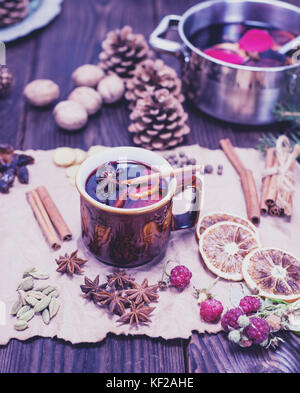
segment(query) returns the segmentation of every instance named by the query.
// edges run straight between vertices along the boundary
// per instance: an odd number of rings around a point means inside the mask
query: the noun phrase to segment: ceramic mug
[[[91,253],[95,255],[99,260],[107,264],[123,268],[139,266],[154,260],[162,258],[167,248],[171,230],[182,229],[192,227],[198,220],[201,202],[201,194],[202,182],[198,177],[194,176],[189,184],[183,186],[191,190],[193,196],[190,201],[190,211],[177,215],[172,213],[174,197],[179,187],[177,178],[172,177],[167,180],[167,192],[163,198],[149,206],[129,209],[112,207],[95,200],[86,192],[86,184],[89,177],[95,170],[108,162],[123,161],[133,161],[142,163],[160,172],[172,170],[170,164],[161,156],[151,151],[134,147],[119,147],[115,148],[109,148],[89,158],[80,166],[76,179],[76,185],[80,195],[80,201],[82,232],[82,240]]]

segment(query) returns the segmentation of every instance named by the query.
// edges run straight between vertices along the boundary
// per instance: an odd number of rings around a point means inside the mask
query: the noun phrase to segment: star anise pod
[[[81,290],[84,294],[83,296],[88,299],[95,301],[95,299],[94,298],[96,293],[106,288],[107,284],[107,283],[99,285],[100,278],[98,274],[94,280],[92,280],[87,277],[84,278],[84,283],[85,284],[80,286]]]
[[[67,252],[64,256],[60,256],[59,259],[56,259],[56,263],[60,266],[56,269],[57,272],[66,273],[73,275],[74,273],[78,274],[82,273],[81,266],[87,262],[87,260],[82,259],[77,256],[78,250],[77,250],[68,255]]]
[[[127,275],[125,271],[126,270],[120,270],[108,275],[107,277],[108,281],[108,285],[111,287],[115,287],[117,289],[123,289],[132,286],[132,282],[136,279],[130,275]]]
[[[126,305],[130,304],[130,302],[127,298],[122,296],[122,292],[120,291],[116,291],[110,292],[105,290],[101,290],[94,295],[94,301],[102,305],[104,305],[108,306],[110,312],[118,315],[122,315],[125,313],[125,309]]]
[[[133,301],[137,304],[144,302],[148,304],[158,299],[159,295],[156,293],[158,289],[158,284],[152,285],[153,286],[148,286],[148,280],[145,278],[141,285],[137,283],[133,282],[132,283],[133,288],[131,289],[126,290],[125,293],[128,297],[128,299]]]
[[[125,323],[129,323],[131,327],[134,323],[138,326],[142,323],[147,323],[152,321],[149,317],[149,316],[155,308],[156,307],[150,307],[141,302],[138,306],[135,302],[131,302],[131,311],[128,312],[122,315],[117,321],[118,322]]]

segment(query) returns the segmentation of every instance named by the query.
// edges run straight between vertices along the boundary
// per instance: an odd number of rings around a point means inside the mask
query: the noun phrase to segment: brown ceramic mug
[[[117,161],[133,161],[142,163],[160,172],[173,170],[170,164],[161,156],[151,151],[133,147],[108,148],[102,152],[87,159],[81,166],[77,174],[76,183],[80,196],[82,231],[82,239],[87,248],[101,261],[107,264],[123,268],[139,266],[163,257],[167,247],[171,230],[183,229],[194,226],[198,219],[201,202],[201,188],[202,182],[199,178],[193,177],[191,182],[184,186],[192,191],[190,200],[182,202],[189,203],[189,211],[177,215],[173,214],[173,200],[178,188],[178,180],[174,177],[167,179],[167,191],[165,196],[160,200],[148,206],[139,208],[117,208],[101,203],[90,196],[86,190],[87,179],[98,168],[108,162]]]

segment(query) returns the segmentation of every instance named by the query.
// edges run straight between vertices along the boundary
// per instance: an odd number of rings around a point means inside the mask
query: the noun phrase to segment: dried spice
[[[81,274],[82,272],[81,266],[87,262],[87,260],[82,259],[77,256],[78,252],[78,250],[77,250],[68,255],[66,252],[64,256],[60,256],[59,259],[56,259],[56,263],[59,265],[56,271],[62,273],[67,273],[71,275],[75,273],[77,274]]]
[[[126,305],[130,304],[130,302],[127,297],[122,296],[122,292],[120,291],[115,291],[111,292],[103,290],[99,292],[94,296],[95,302],[96,302],[102,305],[107,305],[109,309],[110,312],[118,315],[122,315],[124,314]]]
[[[107,276],[108,281],[108,285],[117,289],[124,289],[132,286],[132,282],[136,279],[130,275],[127,275],[125,271],[123,270],[119,270],[121,271],[115,272]]]
[[[98,274],[94,280],[92,280],[87,277],[84,278],[84,283],[85,284],[80,286],[81,290],[84,294],[84,297],[92,300],[95,301],[95,295],[102,290],[106,288],[107,284],[107,283],[100,285],[99,284],[100,280],[100,276]]]
[[[9,193],[10,188],[13,186],[16,175],[17,176],[21,184],[29,184],[29,172],[27,166],[34,163],[34,158],[28,155],[24,154],[15,154],[12,146],[8,144],[0,144],[0,193]]]
[[[137,306],[133,301],[131,304],[131,311],[122,315],[123,316],[116,321],[118,322],[125,323],[129,323],[132,327],[135,323],[137,327],[138,326],[142,323],[148,323],[152,321],[149,317],[149,316],[153,311],[156,307],[150,307],[141,303]]]
[[[125,293],[128,297],[129,300],[133,301],[137,304],[144,302],[148,304],[149,304],[153,301],[156,301],[159,297],[160,296],[156,293],[158,289],[158,284],[152,285],[153,286],[148,286],[148,280],[145,278],[141,285],[137,283],[134,282],[132,283],[133,289],[129,289],[125,291]]]
[[[27,269],[23,274],[23,278],[17,289],[19,298],[13,306],[11,310],[11,315],[16,317],[18,320],[14,326],[17,331],[22,331],[28,328],[28,322],[35,317],[36,314],[41,314],[43,322],[48,325],[53,317],[57,314],[60,304],[57,299],[58,293],[55,287],[49,285],[41,288],[34,289],[34,280],[44,280],[49,278],[48,275],[39,273],[35,268]]]
[[[147,305],[160,297],[157,293],[159,286],[158,284],[150,286],[149,287],[147,278],[144,279],[141,285],[135,282],[135,278],[130,275],[127,275],[124,270],[119,270],[107,275],[107,281],[105,284],[99,285],[99,275],[93,280],[85,277],[84,285],[80,286],[85,298],[92,300],[97,304],[103,306],[107,306],[109,312],[121,316],[118,322],[127,323],[138,326],[141,323],[146,323],[151,322],[150,318],[148,317],[155,308]],[[102,286],[108,286],[111,290],[102,290]],[[126,312],[126,308],[130,306],[131,308],[130,312]],[[124,289],[130,287],[130,289]]]

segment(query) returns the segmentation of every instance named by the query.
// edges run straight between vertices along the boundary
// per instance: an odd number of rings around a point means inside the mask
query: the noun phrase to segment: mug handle
[[[183,229],[191,228],[197,224],[199,217],[202,204],[203,196],[203,178],[197,177],[199,176],[194,176],[190,184],[180,184],[177,188],[177,195],[180,191],[182,192],[188,189],[192,189],[192,195],[190,209],[186,212],[182,214],[172,214],[172,223],[171,230],[173,231]]]

